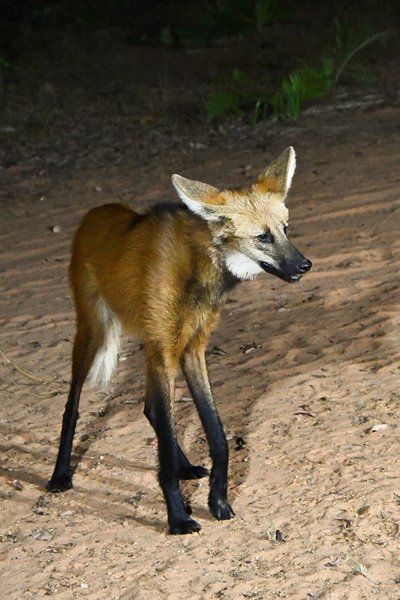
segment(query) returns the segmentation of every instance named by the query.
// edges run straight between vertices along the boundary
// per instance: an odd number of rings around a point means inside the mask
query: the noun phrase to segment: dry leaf
[[[216,346],[215,346],[210,350],[209,349],[208,354],[225,356],[225,355],[229,354],[227,352],[220,348]]]
[[[376,432],[381,431],[386,429],[390,426],[387,424],[381,423],[373,426],[367,431],[371,433],[374,432]]]

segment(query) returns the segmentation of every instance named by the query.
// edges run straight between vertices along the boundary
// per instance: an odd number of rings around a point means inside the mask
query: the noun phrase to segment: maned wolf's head
[[[296,161],[294,149],[290,146],[260,175],[257,181],[248,188],[222,191],[207,184],[187,179],[178,175],[172,175],[172,181],[179,195],[190,210],[209,222],[214,241],[223,251],[227,268],[239,279],[252,279],[259,273],[266,271],[288,282],[297,282],[303,274],[310,270],[312,263],[307,259],[292,245],[287,236],[288,220],[288,211],[285,205],[285,199],[289,189],[295,169]]]

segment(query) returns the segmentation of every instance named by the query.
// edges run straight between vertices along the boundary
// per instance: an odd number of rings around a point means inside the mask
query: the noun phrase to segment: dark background
[[[28,163],[39,172],[74,166],[118,164],[130,153],[147,161],[163,147],[177,146],[181,136],[203,133],[212,137],[224,123],[253,125],[269,119],[295,119],[312,101],[322,102],[334,93],[383,95],[385,102],[397,102],[399,85],[398,40],[400,4],[394,0],[351,2],[323,2],[283,0],[136,1],[88,0],[84,1],[2,0],[0,15],[0,169],[29,168]],[[278,105],[285,79],[302,68],[323,70],[328,62],[336,67],[346,65],[337,83],[324,88],[324,82],[311,83],[298,110]]]

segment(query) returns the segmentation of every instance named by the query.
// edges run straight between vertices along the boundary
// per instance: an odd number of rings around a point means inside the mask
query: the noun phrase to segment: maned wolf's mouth
[[[278,277],[286,282],[293,283],[298,282],[301,278],[303,274],[310,270],[312,265],[311,261],[306,259],[297,267],[298,271],[297,273],[286,273],[271,265],[267,263],[262,261],[259,263],[263,270]]]

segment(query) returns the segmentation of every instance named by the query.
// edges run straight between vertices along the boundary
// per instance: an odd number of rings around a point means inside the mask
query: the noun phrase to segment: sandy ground
[[[143,600],[274,598],[349,600],[375,598],[400,599],[400,506],[398,413],[400,370],[399,324],[400,108],[384,106],[370,110],[330,111],[302,116],[295,126],[261,127],[244,131],[240,143],[225,133],[225,146],[178,152],[133,169],[128,163],[108,169],[77,170],[46,178],[14,169],[6,177],[2,194],[0,252],[1,286],[1,361],[0,596],[6,600],[44,597]],[[206,510],[207,481],[190,482],[183,486],[203,531],[191,536],[169,536],[166,530],[166,512],[156,479],[156,447],[153,433],[142,414],[144,385],[142,352],[136,340],[125,340],[117,374],[109,391],[84,390],[75,450],[75,489],[60,495],[45,494],[44,486],[53,469],[61,417],[68,387],[74,315],[67,277],[70,240],[82,214],[91,207],[118,198],[142,207],[173,196],[168,177],[175,171],[216,184],[242,183],[290,143],[298,152],[298,169],[289,201],[293,242],[315,263],[312,272],[298,285],[288,285],[268,275],[237,287],[226,306],[220,326],[210,342],[227,354],[209,353],[210,376],[231,447],[230,495],[237,518],[229,522],[215,522]],[[204,436],[182,380],[177,391],[177,417],[181,439],[192,461],[209,464]]]

